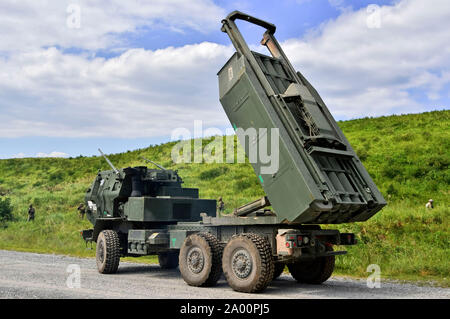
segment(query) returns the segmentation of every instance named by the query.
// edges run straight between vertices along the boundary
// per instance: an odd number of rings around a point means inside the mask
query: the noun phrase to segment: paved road
[[[295,298],[299,299],[320,298],[450,298],[450,289],[427,287],[421,287],[409,284],[390,283],[382,282],[379,289],[368,289],[365,280],[357,280],[334,277],[322,285],[318,286],[298,284],[289,275],[285,274],[275,281],[261,294],[244,294],[233,291],[222,277],[216,287],[210,288],[203,288],[191,287],[185,284],[178,270],[161,270],[158,265],[152,265],[122,262],[118,273],[113,275],[102,275],[97,272],[94,259],[69,257],[57,255],[26,253],[0,250],[0,298],[136,298],[216,298],[220,299],[229,298]],[[77,283],[73,278],[74,271],[78,266],[80,270],[80,287],[68,288],[67,281],[73,286]]]

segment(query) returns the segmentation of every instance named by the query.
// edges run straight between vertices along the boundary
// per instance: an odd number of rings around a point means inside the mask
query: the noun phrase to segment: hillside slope
[[[450,110],[416,114],[352,120],[338,123],[387,200],[388,206],[367,222],[337,226],[342,230],[356,232],[360,241],[357,246],[348,248],[349,255],[338,258],[337,273],[367,277],[366,267],[370,264],[381,265],[382,276],[395,278],[434,279],[448,286],[450,263],[449,243],[450,153]],[[84,193],[99,169],[109,169],[102,157],[80,157],[66,159],[52,158],[0,159],[0,195],[11,198],[16,220],[0,231],[0,249],[9,249],[68,254],[83,256],[94,256],[94,250],[87,250],[77,231],[91,226],[88,222],[77,217],[76,207],[83,199]],[[118,167],[144,165],[139,159],[140,154],[166,167],[178,169],[186,187],[199,187],[201,198],[214,198],[223,197],[227,212],[264,194],[251,166],[247,164],[173,164],[170,157],[171,149],[175,143],[171,142],[125,153],[111,155],[110,159]],[[26,223],[28,203],[33,203],[36,208],[36,222]],[[428,211],[423,207],[429,198],[434,198],[436,208]]]

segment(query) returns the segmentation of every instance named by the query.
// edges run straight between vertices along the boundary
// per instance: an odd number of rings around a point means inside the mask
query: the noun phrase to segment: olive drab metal
[[[235,10],[222,21],[222,29],[231,39],[236,51],[218,74],[219,81],[220,101],[233,127],[245,130],[252,128],[279,129],[279,151],[279,163],[278,172],[271,174],[260,174],[261,164],[258,160],[252,165],[278,218],[278,222],[293,222],[313,224],[345,223],[367,220],[382,208],[386,202],[329,111],[317,92],[300,72],[296,71],[281,48],[274,35],[276,28],[273,24],[263,21]],[[271,56],[251,51],[242,36],[235,22],[238,19],[266,28],[261,44],[269,50]],[[246,154],[249,155],[249,143],[241,142],[245,147]]]

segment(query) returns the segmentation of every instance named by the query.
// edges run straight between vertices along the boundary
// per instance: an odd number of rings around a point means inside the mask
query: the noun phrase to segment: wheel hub
[[[201,272],[203,270],[204,264],[204,257],[202,252],[200,248],[196,247],[192,247],[194,248],[190,249],[187,255],[187,263],[188,267],[192,272],[197,274]]]
[[[99,241],[98,246],[98,257],[101,262],[104,262],[104,248],[103,241]]]
[[[252,268],[252,259],[248,252],[244,249],[240,249],[233,254],[232,259],[232,268],[235,275],[239,278],[243,279],[248,277],[251,272]]]

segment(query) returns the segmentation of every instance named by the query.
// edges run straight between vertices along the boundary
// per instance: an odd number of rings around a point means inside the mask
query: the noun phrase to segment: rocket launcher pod
[[[244,130],[265,128],[268,134],[259,134],[256,141],[248,141],[243,134],[237,134],[240,142],[250,159],[250,147],[261,139],[267,139],[268,151],[279,151],[279,161],[278,170],[273,173],[262,173],[261,167],[265,165],[258,159],[252,165],[275,212],[279,223],[332,224],[365,221],[379,211],[386,203],[383,197],[354,151],[318,93],[299,71],[295,70],[281,48],[274,36],[276,28],[273,24],[263,21],[235,10],[222,21],[222,29],[230,38],[236,51],[218,73],[219,81],[220,101],[233,127]],[[272,56],[250,51],[235,22],[237,18],[266,28],[261,44],[267,47]],[[268,135],[272,128],[278,128],[279,136],[279,149],[271,149],[272,142]]]

